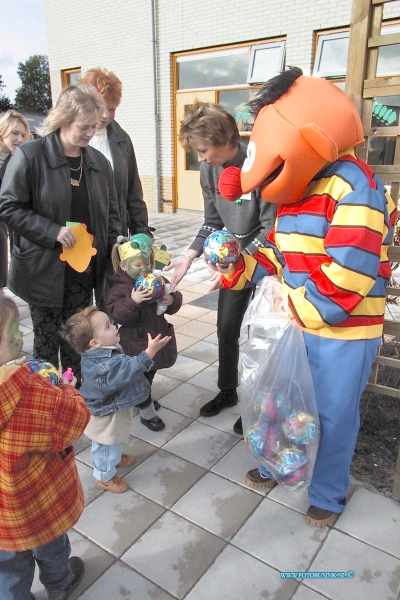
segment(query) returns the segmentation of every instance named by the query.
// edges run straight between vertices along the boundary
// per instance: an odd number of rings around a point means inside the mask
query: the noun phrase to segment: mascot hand
[[[217,271],[211,279],[211,284],[209,288],[208,293],[210,293],[213,291],[220,289],[222,286],[222,281],[223,275]]]
[[[240,178],[241,170],[240,168],[231,166],[223,170],[219,178],[218,184],[218,188],[221,195],[225,200],[232,202],[238,200],[242,195],[242,191]]]

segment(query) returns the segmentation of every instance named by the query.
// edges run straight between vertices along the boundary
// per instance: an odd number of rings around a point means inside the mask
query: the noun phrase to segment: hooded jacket
[[[0,369],[0,548],[8,552],[29,550],[48,543],[68,531],[77,521],[83,509],[83,491],[76,469],[73,450],[71,444],[81,436],[89,420],[90,414],[80,393],[69,385],[55,386],[45,381],[40,375],[32,373],[27,366],[4,365]]]
[[[148,345],[147,332],[154,337],[159,334],[172,337],[168,344],[159,350],[154,357],[155,369],[171,367],[177,360],[177,348],[173,325],[166,320],[164,314],[157,315],[157,302],[144,302],[137,305],[131,298],[131,293],[136,282],[123,271],[118,271],[110,280],[111,289],[107,297],[106,306],[108,314],[121,326],[119,330],[120,336],[120,343],[125,353],[131,356],[139,355]],[[172,305],[168,306],[165,314],[175,314],[180,308],[182,304],[182,294],[176,290],[172,295],[174,299]]]
[[[63,247],[56,241],[60,228],[70,221],[71,203],[70,166],[61,145],[58,130],[36,140],[28,142],[17,149],[10,160],[2,183],[0,203],[0,218],[12,232],[13,244],[8,282],[8,287],[17,295],[30,304],[37,306],[63,307],[65,263],[59,257]],[[83,166],[88,193],[91,228],[94,238],[93,245],[98,251],[93,259],[96,295],[98,302],[103,298],[107,255],[121,231],[120,217],[112,170],[109,161],[95,148],[83,148]]]

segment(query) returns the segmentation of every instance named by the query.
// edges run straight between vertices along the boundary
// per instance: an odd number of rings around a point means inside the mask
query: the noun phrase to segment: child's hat
[[[149,236],[145,234],[141,233],[133,235],[129,238],[125,238],[120,236],[117,241],[121,243],[126,240],[118,249],[119,256],[121,261],[124,261],[129,258],[140,255],[145,259],[148,259],[150,256],[152,248],[152,242]]]

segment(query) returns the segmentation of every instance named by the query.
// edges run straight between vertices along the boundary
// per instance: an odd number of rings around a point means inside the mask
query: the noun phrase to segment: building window
[[[82,74],[81,73],[81,68],[76,68],[72,69],[62,70],[62,79],[63,87],[68,86],[66,85],[74,84],[78,83],[81,78]]]
[[[377,77],[381,76],[396,75],[400,73],[400,43],[396,43],[379,47],[378,52],[377,68],[376,73]],[[400,24],[390,25],[382,26],[381,35],[399,34],[400,30]]]
[[[178,83],[178,90],[199,89],[243,85],[246,84],[248,65],[248,47],[243,47],[226,50],[177,57]]]
[[[252,45],[247,78],[247,83],[252,84],[265,82],[272,77],[282,72],[284,63],[285,44],[284,40],[275,42],[257,45]]]
[[[319,34],[317,38],[317,47],[313,75],[326,78],[344,78],[347,70],[347,62],[349,39],[349,31],[343,31],[326,34]]]
[[[177,69],[177,89],[180,91],[234,87],[240,87],[263,83],[283,70],[284,64],[285,42],[281,40],[272,42],[234,47],[227,49],[181,55],[176,57]]]

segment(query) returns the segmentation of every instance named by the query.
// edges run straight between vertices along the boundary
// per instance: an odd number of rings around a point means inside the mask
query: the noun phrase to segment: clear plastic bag
[[[244,439],[248,449],[282,486],[291,491],[308,486],[311,480],[319,439],[319,422],[311,376],[301,328],[282,309],[282,285],[273,277],[265,277],[249,306],[243,320],[240,341],[245,344],[241,347],[241,381],[240,394]]]

